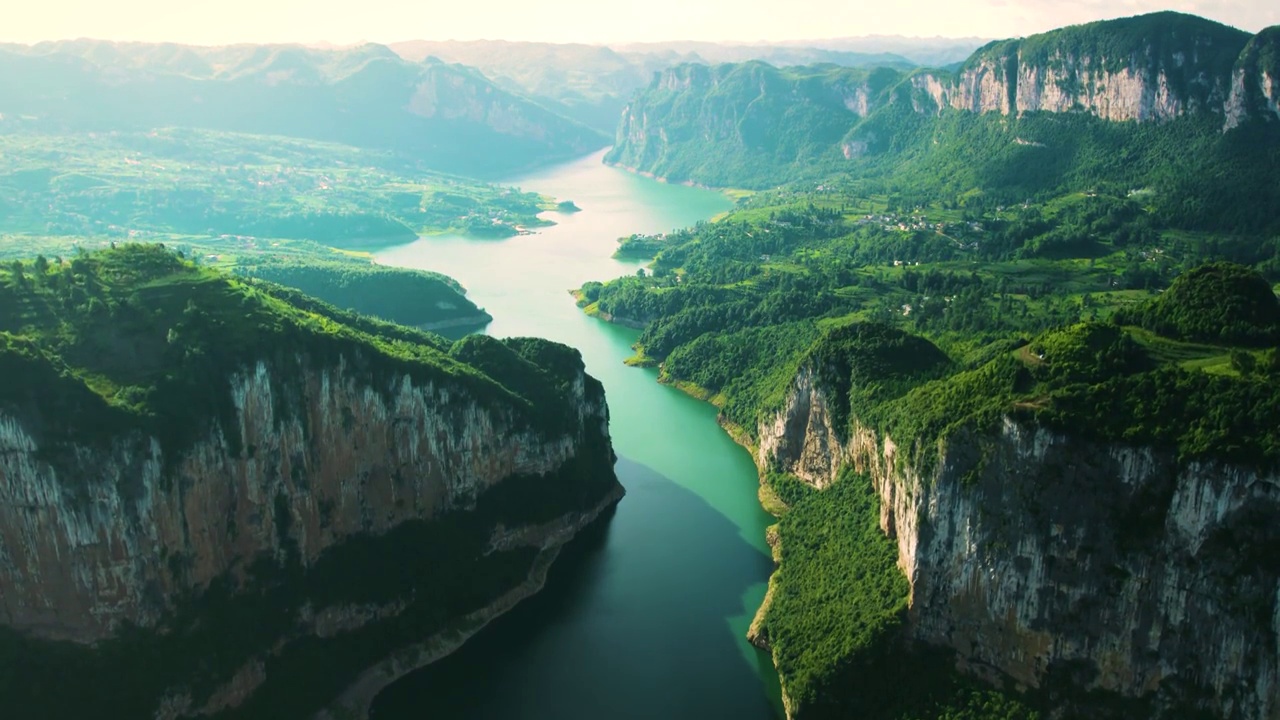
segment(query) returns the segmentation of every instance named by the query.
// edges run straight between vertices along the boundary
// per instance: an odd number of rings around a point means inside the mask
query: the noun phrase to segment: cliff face
[[[1011,677],[1024,688],[1099,689],[1151,702],[1156,709],[1196,707],[1225,718],[1272,720],[1280,711],[1280,568],[1275,554],[1280,532],[1270,521],[1280,509],[1280,477],[1228,465],[1178,462],[1170,455],[1147,448],[1093,443],[1007,418],[995,434],[958,436],[936,446],[910,450],[856,422],[847,442],[838,440],[824,394],[807,371],[797,378],[783,411],[759,428],[759,465],[780,467],[821,488],[845,462],[871,478],[881,499],[881,527],[899,546],[899,564],[911,584],[910,637],[954,649],[964,669],[978,675]]]
[[[1227,108],[1226,129],[1232,129],[1252,120],[1273,121],[1280,119],[1280,26],[1265,29],[1249,41],[1233,72]]]
[[[1058,113],[1082,111],[1110,121],[1139,121],[1168,120],[1196,111],[1220,111],[1227,92],[1225,79],[1199,75],[1196,80],[1207,87],[1206,100],[1185,96],[1175,91],[1175,83],[1162,68],[1152,74],[1130,67],[1108,72],[1106,59],[1055,56],[1049,65],[1026,65],[1016,56],[981,61],[959,73],[949,84],[940,79],[933,92],[935,105],[976,113],[996,112],[1006,115],[1040,111]]]
[[[1010,113],[1083,111],[1110,121],[1162,121],[1193,113],[1221,113],[1229,92],[1232,66],[1250,36],[1199,18],[1168,13],[1159,14],[1072,27],[1022,39],[995,43],[975,53],[949,83],[942,84],[934,98],[938,107],[951,107],[965,111]]]
[[[130,634],[169,633],[172,617],[215,587],[256,594],[263,562],[282,577],[306,578],[335,551],[371,543],[380,555],[467,552],[466,548],[379,547],[380,538],[403,528],[429,526],[439,517],[471,517],[491,497],[521,483],[535,495],[560,499],[540,515],[487,509],[476,533],[491,535],[481,554],[495,558],[527,549],[527,562],[493,589],[494,610],[463,603],[471,629],[538,588],[558,547],[622,495],[613,472],[603,388],[579,369],[571,382],[571,428],[554,434],[533,428],[517,408],[473,397],[464,386],[416,382],[407,374],[372,383],[357,370],[366,360],[356,354],[318,365],[302,356],[282,367],[265,360],[231,378],[235,427],[219,424],[175,458],[166,455],[159,440],[135,431],[102,443],[47,448],[43,434],[44,417],[18,408],[0,409],[0,624],[34,640],[106,641],[128,628]],[[187,684],[172,685],[152,704],[157,717],[179,717],[239,705],[272,679],[264,664],[295,640],[350,638],[367,629],[391,625],[434,596],[428,587],[353,603],[306,595],[288,608],[281,632],[262,627],[253,652],[236,660],[234,671],[202,678],[215,689],[195,694]],[[400,657],[396,672],[364,679],[349,709],[359,713],[383,685],[457,645],[436,640],[437,652]],[[395,642],[409,644],[427,639],[403,635]],[[414,561],[406,559],[399,572],[409,574]],[[350,583],[386,581],[355,576]],[[464,579],[469,560],[457,559]],[[239,453],[226,439],[239,436]]]
[[[710,67],[685,65],[662,72],[627,104],[609,161],[668,178],[717,185],[772,186],[798,173],[797,165],[841,167],[840,159],[853,160],[873,153],[875,146],[892,147],[891,137],[908,137],[942,113],[992,113],[1015,117],[1033,113],[1080,113],[1115,122],[1165,122],[1188,116],[1212,118],[1209,123],[1230,129],[1248,120],[1278,116],[1276,33],[1269,30],[1254,36],[1202,18],[1174,13],[1155,14],[1065,28],[1038,35],[993,43],[975,52],[958,70],[905,72],[893,69],[772,68],[758,63]]]
[[[529,430],[515,431],[512,418],[482,407],[446,387],[416,386],[404,376],[385,392],[347,378],[345,360],[334,367],[316,369],[301,378],[300,407],[281,404],[281,377],[264,363],[232,380],[237,418],[246,453],[236,458],[229,450],[221,428],[199,442],[169,469],[158,441],[135,434],[117,439],[109,450],[78,446],[59,468],[42,459],[38,427],[0,412],[0,546],[4,563],[0,612],[5,624],[45,636],[88,642],[107,636],[122,622],[149,627],[169,608],[169,599],[189,587],[204,587],[220,575],[242,573],[257,554],[282,555],[286,536],[296,542],[304,564],[310,564],[327,548],[359,533],[380,534],[401,523],[473,504],[479,495],[509,476],[550,474],[574,456],[587,433],[607,438],[607,418],[602,395],[587,396],[581,378],[576,387],[582,425],[577,434],[544,440]],[[287,527],[282,528],[281,508],[287,510]]]
[[[837,146],[853,119],[866,116],[884,103],[883,91],[887,84],[901,77],[896,70],[822,67],[781,69],[759,62],[711,66],[684,64],[657,73],[649,87],[635,96],[623,111],[607,162],[673,179],[692,179],[709,184],[729,184],[732,178],[757,171],[761,161],[794,165]]]

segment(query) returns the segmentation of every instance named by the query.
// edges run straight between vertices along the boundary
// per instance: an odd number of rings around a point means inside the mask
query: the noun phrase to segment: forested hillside
[[[388,267],[357,261],[328,261],[312,258],[282,258],[250,255],[238,261],[234,269],[238,275],[264,280],[293,288],[338,307],[400,324],[427,330],[442,330],[452,328],[478,328],[493,318],[465,297],[465,291],[451,278],[435,273]]]
[[[1270,115],[1269,30],[1255,37],[1197,18],[1165,13],[990,44],[954,73],[686,65],[663,74],[630,107],[609,160],[668,177],[750,189],[725,218],[664,235],[622,238],[619,253],[654,258],[645,273],[581,287],[577,298],[588,313],[644,327],[630,363],[660,366],[660,379],[721,407],[721,419],[757,456],[765,505],[783,518],[771,538],[780,564],[751,636],[774,654],[791,718],[1173,717],[1243,706],[1241,717],[1266,717],[1275,694],[1250,694],[1275,661],[1265,644],[1240,651],[1252,658],[1237,676],[1229,661],[1209,660],[1215,639],[1189,632],[1185,651],[1147,643],[1141,630],[1081,600],[1033,602],[1026,594],[1091,597],[1125,586],[1125,617],[1172,618],[1168,597],[1136,589],[1154,566],[1187,568],[1181,581],[1211,587],[1190,604],[1248,645],[1273,611],[1274,565],[1257,560],[1273,540],[1270,495],[1225,500],[1234,477],[1268,488],[1280,463],[1280,304],[1274,291],[1280,282],[1280,129]],[[1054,553],[1087,553],[1113,564],[1093,578],[1055,571]],[[1070,641],[1034,652],[1014,643],[1073,637],[1077,629],[1106,647],[1134,643],[1102,660]],[[1174,513],[1213,537],[1235,537],[1231,543],[1185,546]],[[1220,510],[1187,520],[1186,497],[1223,492]],[[1068,531],[1040,538],[1044,516]],[[1001,570],[975,577],[970,562]],[[1202,684],[1213,673],[1221,693]]]
[[[898,195],[907,209],[928,204],[987,210],[1074,192],[1130,193],[1155,210],[1160,221],[1190,230],[1267,231],[1278,227],[1272,208],[1280,204],[1275,168],[1280,165],[1280,127],[1275,122],[1273,28],[1255,37],[1201,18],[1173,13],[1157,14],[1084,25],[984,46],[956,71],[853,70],[819,66],[781,70],[759,63],[714,66],[684,65],[661,74],[633,100],[624,116],[608,161],[673,180],[758,189],[805,180],[810,188],[839,181],[857,195]]]

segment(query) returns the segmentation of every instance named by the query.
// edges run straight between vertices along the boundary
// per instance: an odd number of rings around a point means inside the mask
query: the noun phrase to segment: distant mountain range
[[[0,46],[0,131],[32,129],[44,132],[135,130],[173,126],[309,138],[393,152],[441,171],[477,177],[494,177],[605,147],[609,137],[493,83],[475,69],[436,61],[411,63],[384,46],[368,45],[332,51],[293,46],[233,46],[216,48],[81,40],[24,46]]]
[[[248,45],[202,47],[163,43],[122,43],[83,39],[24,45],[0,45],[0,132],[25,131],[48,132],[143,131],[165,127],[185,127],[253,134],[291,136],[386,151],[434,170],[480,178],[495,178],[604,147],[615,132],[627,102],[657,74],[682,64],[762,61],[780,67],[826,64],[844,67],[889,67],[905,72],[923,64],[944,64],[967,55],[981,42],[976,39],[925,39],[873,37],[777,44],[657,43],[616,46],[490,41],[458,42],[409,41],[392,45],[363,44],[354,46]]]
[[[432,57],[477,68],[503,87],[538,99],[559,112],[605,132],[613,133],[626,100],[649,83],[654,74],[683,63],[709,64],[758,60],[779,67],[826,64],[848,67],[892,67],[905,70],[921,66],[941,66],[965,60],[984,40],[973,38],[951,39],[939,38],[925,39],[882,36],[769,44],[734,44],[688,41],[602,45],[493,41],[406,41],[388,46],[408,60],[419,61]]]

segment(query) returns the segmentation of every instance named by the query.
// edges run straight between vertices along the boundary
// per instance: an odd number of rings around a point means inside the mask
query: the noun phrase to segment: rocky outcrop
[[[1232,75],[1230,95],[1227,103],[1225,129],[1230,130],[1251,121],[1273,122],[1280,119],[1280,25],[1264,30],[1250,40],[1236,65]]]
[[[1224,718],[1271,720],[1280,712],[1280,533],[1272,520],[1280,509],[1280,476],[1226,464],[1178,461],[1172,455],[1149,448],[1092,442],[1007,417],[993,433],[966,432],[927,447],[885,436],[856,422],[844,442],[831,425],[827,397],[805,371],[796,380],[781,413],[759,427],[759,465],[785,470],[821,487],[843,463],[871,478],[881,499],[881,528],[898,543],[899,565],[911,584],[910,637],[954,649],[966,671],[982,676],[1011,678],[1023,688],[1101,690],[1151,703],[1153,710],[1198,708]]]
[[[957,70],[837,69],[827,67],[775,69],[760,63],[715,66],[683,65],[661,72],[625,108],[607,161],[678,181],[688,180],[711,185],[769,187],[804,173],[804,167],[836,167],[893,146],[892,139],[921,126],[919,118],[957,112],[1020,117],[1029,113],[1078,113],[1116,122],[1166,122],[1185,117],[1207,117],[1230,128],[1254,117],[1278,117],[1276,79],[1280,77],[1272,30],[1252,38],[1246,33],[1202,18],[1174,13],[1158,13],[1059,29],[1045,34],[993,43],[979,49]]]
[[[977,113],[994,112],[1010,115],[1032,112],[1085,112],[1110,121],[1164,121],[1195,113],[1221,113],[1229,95],[1231,65],[1242,49],[1249,36],[1202,19],[1168,13],[1067,28],[1023,39],[995,43],[977,52],[953,77],[939,76],[930,89],[935,105]]]
[[[622,112],[612,150],[605,156],[606,162],[675,181],[693,180],[700,183],[728,184],[730,176],[720,167],[727,158],[748,167],[758,164],[762,157],[789,161],[792,148],[780,149],[780,138],[798,127],[823,135],[818,141],[823,147],[836,147],[850,123],[875,111],[885,103],[884,88],[901,77],[896,70],[828,67],[779,69],[760,62],[709,66],[685,63],[657,73],[648,88],[640,92]]]
[[[375,548],[378,539],[411,526],[428,526],[440,517],[484,517],[478,531],[492,534],[483,556],[516,556],[528,549],[527,583],[500,589],[517,594],[469,613],[464,622],[473,629],[537,589],[557,548],[622,495],[613,470],[603,387],[578,368],[570,384],[570,426],[553,432],[534,424],[514,401],[477,396],[474,385],[419,381],[404,373],[371,380],[358,353],[322,363],[300,355],[285,366],[264,359],[230,379],[234,417],[211,424],[210,432],[179,452],[138,431],[118,433],[105,442],[55,444],[45,437],[46,418],[13,407],[0,409],[0,624],[33,640],[107,641],[126,629],[131,633],[168,633],[170,620],[215,586],[231,594],[260,591],[262,564],[305,585],[313,570],[353,543]],[[195,696],[185,686],[170,688],[154,705],[157,717],[177,717],[237,706],[271,678],[262,664],[298,638],[336,639],[395,619],[425,602],[414,591],[356,603],[302,598],[284,632],[265,629],[256,649],[234,672],[212,678],[219,688]],[[513,483],[552,500],[540,517],[490,503]],[[440,654],[425,653],[418,663],[398,661],[401,674]],[[456,548],[438,546],[414,551],[449,554]],[[408,646],[424,639],[405,636],[398,641]],[[389,545],[378,553],[403,551]]]

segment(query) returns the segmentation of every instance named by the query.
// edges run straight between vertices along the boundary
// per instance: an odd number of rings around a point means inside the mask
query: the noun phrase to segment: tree
[[[640,278],[644,278],[646,276],[646,272],[644,268],[639,268],[636,273],[636,276]]]
[[[1265,373],[1274,377],[1280,376],[1280,350],[1273,348],[1266,351],[1263,355],[1262,362],[1260,366],[1260,370]]]
[[[1230,358],[1231,366],[1243,376],[1248,376],[1253,374],[1257,368],[1257,359],[1253,354],[1239,349],[1236,349],[1231,352]]]

